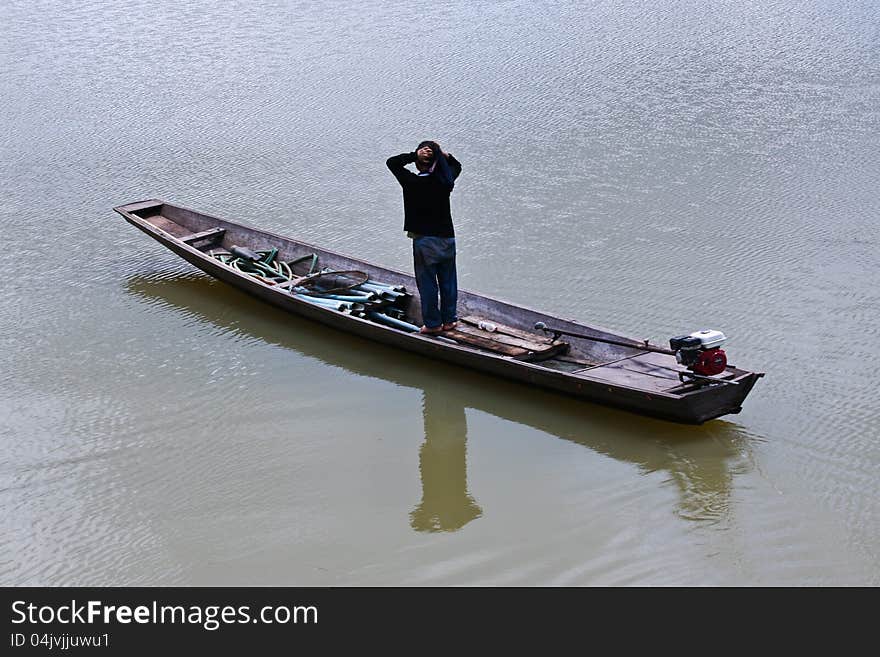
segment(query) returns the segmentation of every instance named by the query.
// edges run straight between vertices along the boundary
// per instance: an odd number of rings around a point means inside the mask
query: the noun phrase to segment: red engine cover
[[[725,352],[719,348],[715,348],[700,352],[697,360],[690,368],[697,374],[707,376],[716,375],[721,373],[726,369],[727,361]]]

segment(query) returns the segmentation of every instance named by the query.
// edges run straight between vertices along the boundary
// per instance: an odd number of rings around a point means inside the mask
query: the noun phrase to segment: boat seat
[[[209,240],[212,242],[222,239],[227,229],[216,227],[211,229],[183,236],[178,239],[187,244],[192,245],[199,241]]]

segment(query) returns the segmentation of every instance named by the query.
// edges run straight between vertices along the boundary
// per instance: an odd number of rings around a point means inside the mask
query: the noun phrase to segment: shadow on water
[[[639,468],[641,474],[664,473],[680,495],[678,514],[685,519],[711,522],[723,518],[728,510],[733,476],[751,470],[750,440],[761,440],[727,420],[715,420],[701,426],[682,425],[640,416],[529,387],[384,346],[293,316],[202,275],[131,276],[126,283],[127,291],[137,297],[173,307],[225,331],[270,343],[359,375],[423,391],[424,442],[419,450],[422,498],[410,514],[411,526],[418,531],[455,531],[483,514],[479,505],[467,490],[467,408],[532,428]]]

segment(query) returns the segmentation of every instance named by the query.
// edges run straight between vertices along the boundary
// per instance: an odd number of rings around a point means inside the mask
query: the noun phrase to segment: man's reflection
[[[467,422],[463,402],[439,390],[425,387],[423,397],[423,411],[425,440],[420,450],[420,470],[422,485],[422,500],[410,514],[411,526],[418,531],[456,531],[472,520],[482,515],[482,510],[467,491],[466,454]]]

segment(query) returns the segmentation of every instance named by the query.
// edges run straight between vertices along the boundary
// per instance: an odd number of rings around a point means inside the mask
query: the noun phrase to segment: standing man
[[[424,334],[435,334],[456,328],[457,282],[455,258],[456,253],[454,232],[450,208],[450,196],[462,165],[434,141],[422,141],[414,152],[400,154],[390,158],[385,162],[402,187],[405,218],[404,229],[413,241],[414,270],[420,297],[423,323],[420,332]],[[415,163],[417,173],[405,168],[408,163]]]

